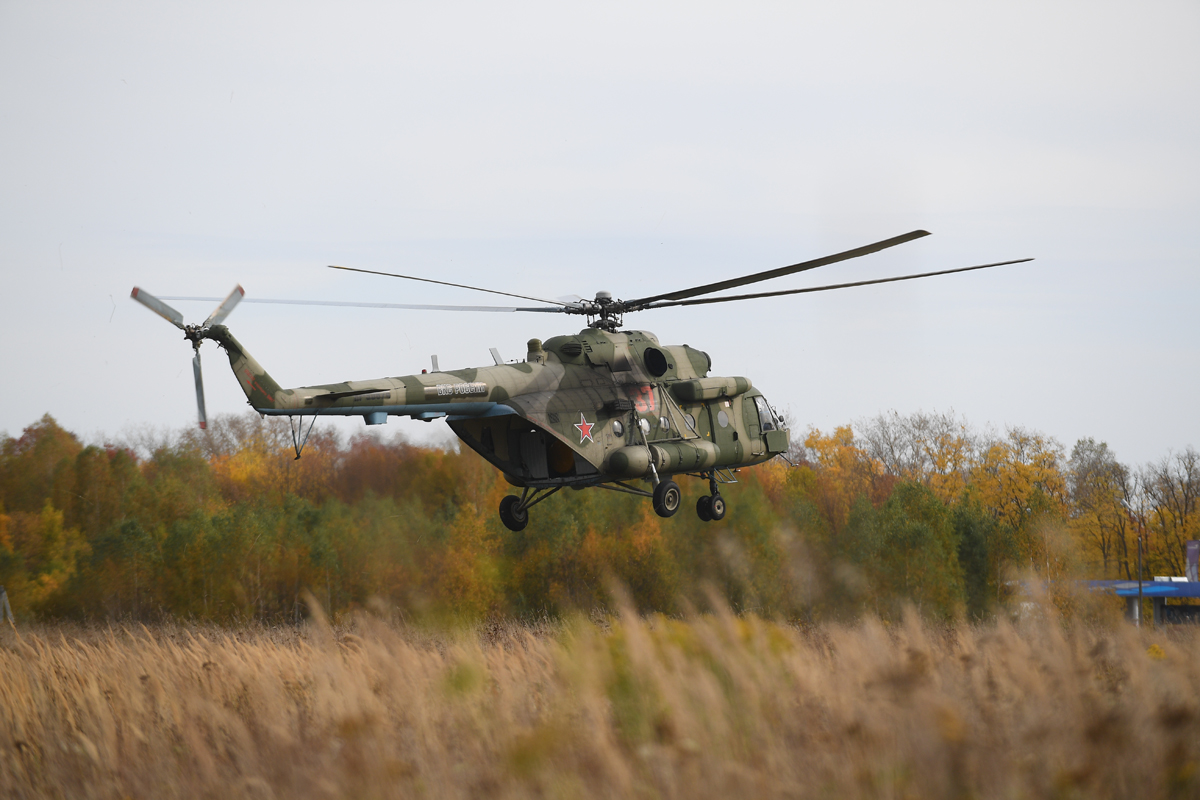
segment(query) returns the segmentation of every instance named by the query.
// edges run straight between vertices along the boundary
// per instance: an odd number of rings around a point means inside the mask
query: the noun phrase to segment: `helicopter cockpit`
[[[786,424],[783,420],[768,403],[763,395],[759,395],[753,398],[758,412],[761,429],[764,434],[771,431],[786,429]]]

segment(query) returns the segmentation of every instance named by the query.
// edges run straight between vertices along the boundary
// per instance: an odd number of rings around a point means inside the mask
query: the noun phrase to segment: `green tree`
[[[38,513],[48,499],[59,509],[67,508],[71,487],[70,469],[75,458],[83,448],[78,439],[72,434],[61,428],[48,413],[36,423],[26,428],[18,439],[5,437],[0,447],[0,498],[10,512]]]
[[[840,553],[862,578],[858,593],[868,607],[885,616],[896,616],[904,604],[911,604],[924,614],[942,618],[953,617],[962,610],[965,601],[963,572],[958,559],[959,539],[949,510],[927,486],[913,482],[904,482],[896,486],[888,500],[878,510],[860,499],[852,512]]]
[[[999,567],[1016,556],[1015,548],[1011,547],[1012,537],[1002,538],[1000,525],[995,516],[983,508],[974,494],[969,492],[954,506],[952,519],[958,542],[958,555],[963,574],[963,588],[967,614],[970,619],[982,619],[990,613],[998,600],[1001,580]]]

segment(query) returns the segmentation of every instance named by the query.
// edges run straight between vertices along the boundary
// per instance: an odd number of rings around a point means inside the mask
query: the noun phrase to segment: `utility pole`
[[[1138,545],[1138,626],[1140,629],[1140,619],[1142,610],[1143,596],[1142,580],[1143,576],[1142,557],[1142,530],[1140,520],[1139,522]]]
[[[1138,566],[1137,570],[1138,578],[1138,601],[1134,616],[1135,626],[1140,628],[1143,599],[1143,588],[1142,584],[1143,574],[1143,527],[1140,515],[1135,516],[1132,508],[1125,499],[1120,499],[1121,503],[1126,509],[1130,517],[1137,525]]]

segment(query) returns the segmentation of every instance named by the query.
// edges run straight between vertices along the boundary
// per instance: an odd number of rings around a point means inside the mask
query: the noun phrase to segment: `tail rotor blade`
[[[239,283],[212,313],[204,323],[202,327],[207,327],[211,325],[220,324],[232,311],[242,299],[244,295],[244,290]]]
[[[199,426],[202,430],[206,429],[206,414],[201,365],[199,349],[197,347],[193,360],[193,367],[196,391],[196,395],[198,411]]]
[[[181,329],[185,328],[182,314],[154,296],[138,287],[134,287],[131,293],[131,298],[140,303]]]

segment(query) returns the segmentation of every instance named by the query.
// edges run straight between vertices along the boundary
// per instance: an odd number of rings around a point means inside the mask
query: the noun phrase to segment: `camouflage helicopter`
[[[662,345],[652,332],[621,329],[627,313],[674,306],[700,305],[823,291],[956,273],[1030,261],[1025,259],[872,280],[759,293],[705,297],[714,293],[809,270],[883,250],[930,234],[920,230],[814,260],[700,286],[621,301],[603,290],[592,301],[577,297],[550,300],[419,277],[344,267],[334,268],[452,286],[537,302],[537,306],[463,306],[252,299],[248,302],[438,310],[555,313],[585,316],[588,324],[579,334],[528,340],[525,361],[506,364],[492,348],[493,365],[440,372],[435,355],[431,370],[412,375],[283,389],[221,323],[245,295],[239,285],[202,324],[190,325],[165,300],[212,300],[217,298],[155,297],[135,286],[130,296],[177,326],[191,344],[200,426],[206,426],[199,348],[204,340],[213,340],[223,349],[251,407],[262,415],[288,416],[298,459],[318,416],[361,416],[367,425],[385,424],[388,416],[406,416],[427,421],[444,418],[455,434],[522,491],[502,499],[498,512],[505,527],[518,532],[528,524],[530,508],[561,489],[595,487],[650,497],[656,514],[668,518],[679,510],[683,496],[673,476],[687,475],[708,481],[709,494],[699,497],[695,512],[704,521],[722,520],[727,510],[718,486],[736,481],[733,472],[787,453],[791,435],[780,416],[748,378],[711,376],[711,360],[705,352],[687,345]],[[303,417],[313,418],[304,434]],[[648,480],[649,490],[633,484]]]

